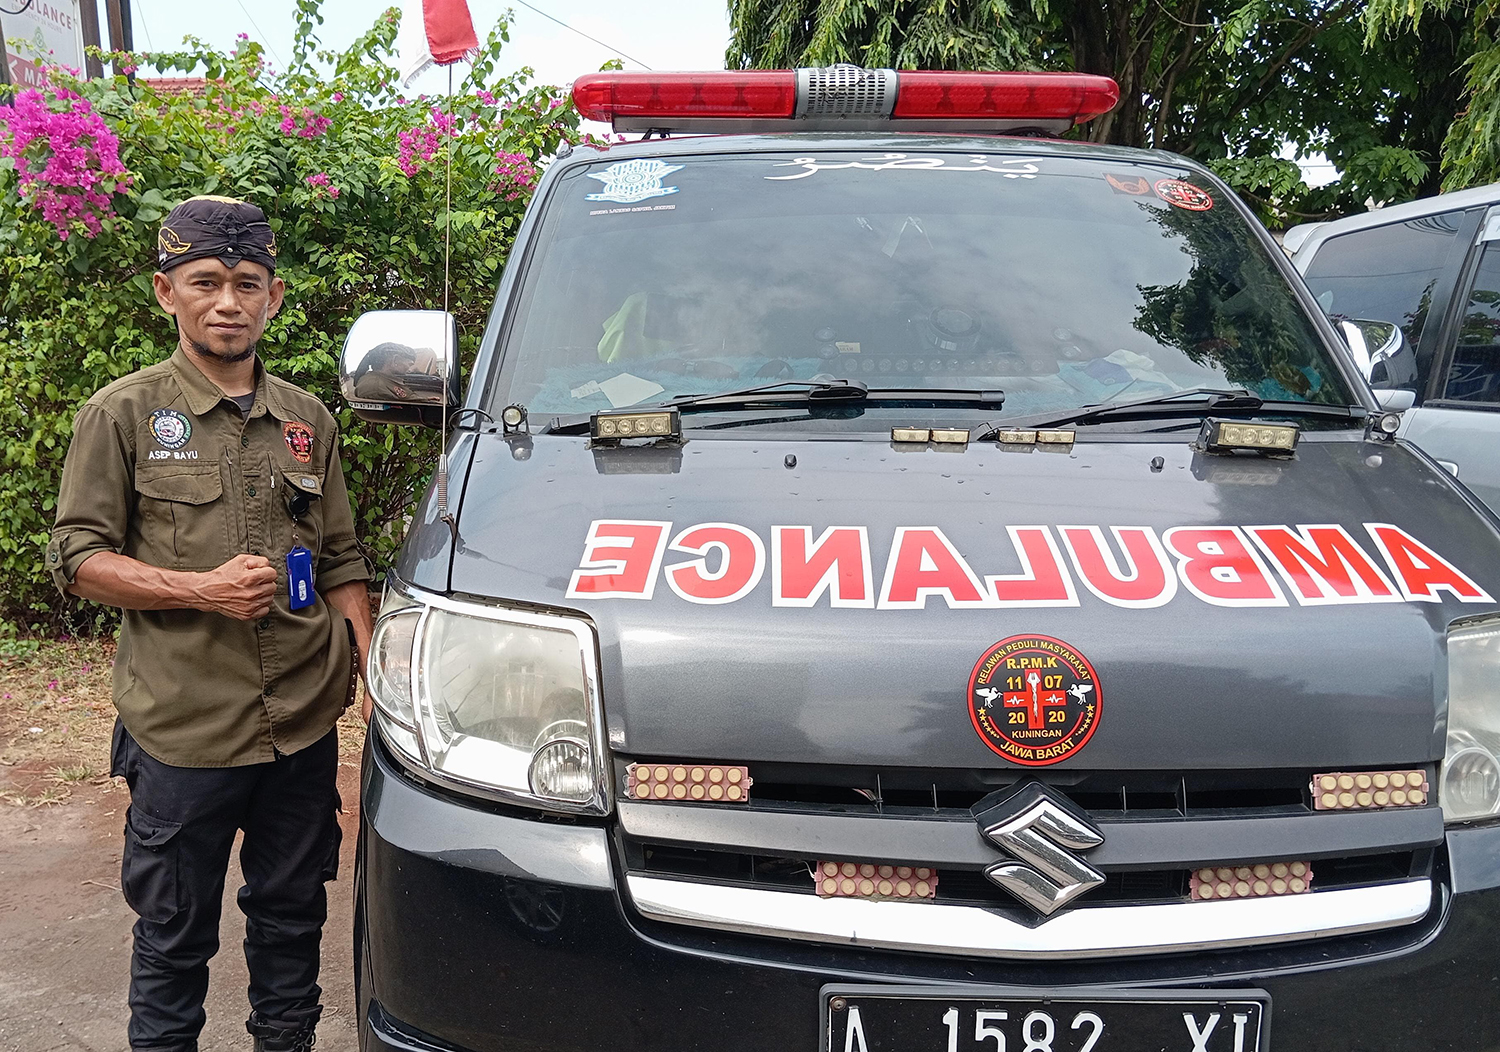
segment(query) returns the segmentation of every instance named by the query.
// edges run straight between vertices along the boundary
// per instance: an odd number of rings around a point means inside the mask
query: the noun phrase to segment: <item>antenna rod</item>
[[[448,415],[446,400],[448,395],[450,370],[457,349],[449,347],[449,339],[454,327],[449,321],[451,246],[451,202],[454,128],[453,119],[453,63],[447,66],[448,77],[447,108],[450,123],[446,130],[447,142],[445,173],[444,262],[443,305],[444,314],[443,399],[441,408],[440,449],[437,468],[436,491],[439,519],[447,524],[456,543],[457,527],[448,505],[448,468],[447,437]]]

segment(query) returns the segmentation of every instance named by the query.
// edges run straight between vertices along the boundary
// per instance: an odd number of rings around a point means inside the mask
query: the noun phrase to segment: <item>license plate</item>
[[[827,986],[821,991],[826,1052],[1266,1052],[1269,1017],[1269,994],[1254,990],[1218,991],[1056,991],[1043,995],[1011,989],[909,987]]]

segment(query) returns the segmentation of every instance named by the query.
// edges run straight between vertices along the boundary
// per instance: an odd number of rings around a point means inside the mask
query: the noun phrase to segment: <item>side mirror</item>
[[[1356,319],[1339,321],[1338,326],[1358,367],[1374,389],[1406,389],[1414,392],[1418,382],[1418,373],[1415,353],[1401,328],[1393,323],[1379,320]]]
[[[460,403],[456,322],[450,313],[431,310],[368,311],[357,319],[347,335],[340,357],[340,387],[342,395],[359,418],[374,422],[440,426],[445,412]]]

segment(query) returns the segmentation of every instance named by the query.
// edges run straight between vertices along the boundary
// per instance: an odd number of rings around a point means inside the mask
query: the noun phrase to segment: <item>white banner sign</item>
[[[0,33],[5,40],[5,60],[11,83],[23,87],[38,87],[42,80],[42,68],[51,63],[83,71],[85,62],[83,33],[78,0],[0,0]],[[18,38],[25,43],[12,44]]]

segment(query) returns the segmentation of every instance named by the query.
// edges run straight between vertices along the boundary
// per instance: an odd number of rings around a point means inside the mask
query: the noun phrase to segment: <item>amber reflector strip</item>
[[[1207,867],[1194,871],[1190,879],[1190,895],[1196,901],[1262,897],[1305,893],[1311,890],[1313,875],[1310,863],[1298,861],[1253,864],[1234,867]]]
[[[836,897],[900,900],[934,899],[938,880],[938,873],[930,868],[865,863],[822,861],[816,864],[815,877],[817,894],[823,898]]]
[[[1425,771],[1352,772],[1315,774],[1310,785],[1314,808],[1318,810],[1350,810],[1421,806],[1428,804],[1430,792]]]
[[[752,780],[745,766],[734,766],[694,764],[650,764],[638,763],[627,766],[627,795],[632,799],[644,801],[726,803],[742,803],[748,801]]]

